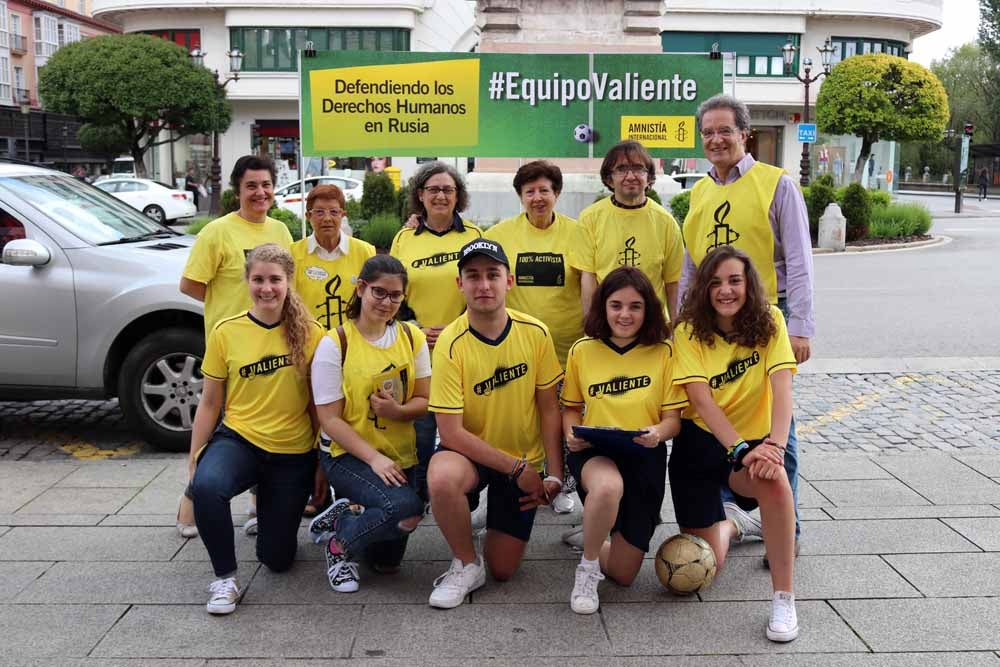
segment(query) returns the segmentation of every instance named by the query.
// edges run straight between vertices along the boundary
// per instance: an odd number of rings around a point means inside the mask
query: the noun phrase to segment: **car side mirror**
[[[4,264],[19,266],[43,266],[51,260],[51,253],[45,246],[35,240],[27,239],[18,239],[7,242],[3,248],[2,259]]]

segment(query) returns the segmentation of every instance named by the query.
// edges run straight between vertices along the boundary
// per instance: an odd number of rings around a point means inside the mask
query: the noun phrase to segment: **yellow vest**
[[[361,335],[353,321],[348,320],[343,326],[348,353],[342,363],[344,403],[342,418],[373,448],[392,459],[404,470],[417,464],[415,431],[412,421],[394,421],[377,417],[372,411],[369,398],[374,391],[374,377],[385,371],[399,369],[405,396],[400,402],[404,403],[413,397],[415,378],[415,351],[424,344],[425,337],[420,330],[404,322],[399,322],[400,329],[395,342],[388,349],[378,349]],[[346,452],[336,442],[331,442],[329,452],[334,458]],[[344,352],[335,328],[327,334]],[[408,327],[408,334],[402,327]]]
[[[770,302],[777,303],[777,278],[774,265],[774,236],[769,220],[769,210],[783,170],[757,161],[750,169],[737,180],[726,185],[719,185],[711,178],[702,178],[692,189],[689,211],[683,226],[683,234],[687,249],[695,265],[699,265],[708,252],[721,245],[731,245],[747,253],[761,277]]]
[[[376,254],[375,247],[359,239],[349,238],[348,254],[331,261],[322,259],[314,253],[308,253],[308,238],[292,243],[291,252],[295,262],[295,290],[303,300],[307,308],[325,329],[333,329],[345,322],[347,305],[354,291],[357,278],[365,261]]]

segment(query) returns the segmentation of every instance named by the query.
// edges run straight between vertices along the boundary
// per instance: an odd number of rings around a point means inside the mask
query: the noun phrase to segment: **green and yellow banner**
[[[687,157],[701,154],[700,138],[695,126],[695,110],[702,101],[722,91],[722,61],[703,54],[501,54],[342,51],[321,53],[301,60],[301,135],[303,156],[350,155],[525,157],[601,157],[614,144],[627,138],[642,142],[656,157]]]

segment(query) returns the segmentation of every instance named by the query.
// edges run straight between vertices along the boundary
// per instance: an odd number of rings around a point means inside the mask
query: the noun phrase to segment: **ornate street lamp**
[[[831,60],[834,49],[830,38],[827,39],[823,46],[816,49],[820,52],[823,70],[814,76],[810,76],[813,64],[811,58],[803,58],[802,63],[805,76],[794,73],[795,78],[804,84],[805,90],[803,122],[808,124],[810,117],[809,110],[810,106],[809,89],[810,84],[829,74],[831,69]],[[809,144],[803,141],[802,155],[800,166],[800,185],[808,186],[811,172],[810,163]],[[791,74],[797,48],[790,41],[781,48],[783,56],[786,75]]]
[[[220,204],[221,176],[219,138],[219,132],[214,130],[210,175],[211,190],[210,207],[210,214],[219,215],[221,208]],[[223,89],[232,81],[238,81],[245,55],[238,49],[233,49],[225,54],[229,59],[230,75],[223,80],[220,77],[218,70],[212,70],[217,83]],[[196,47],[188,54],[191,60],[195,65],[204,66],[204,59],[207,53]]]

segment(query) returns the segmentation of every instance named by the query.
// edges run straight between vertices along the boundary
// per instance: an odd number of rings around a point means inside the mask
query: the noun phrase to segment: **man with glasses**
[[[605,157],[600,170],[602,183],[613,192],[580,213],[578,241],[570,254],[570,263],[581,271],[581,298],[584,316],[589,311],[591,299],[599,283],[609,273],[620,266],[634,266],[640,269],[651,281],[661,302],[666,306],[670,319],[675,320],[677,313],[678,290],[683,254],[681,233],[675,219],[661,206],[645,194],[655,181],[654,162],[644,147],[636,141],[624,141],[611,148]]]
[[[365,261],[376,254],[376,249],[370,244],[342,233],[341,227],[346,201],[342,190],[334,184],[320,184],[311,189],[306,199],[306,217],[313,229],[313,234],[291,245],[296,270],[294,287],[309,310],[326,329],[331,330],[343,324],[348,301],[353,293],[357,277]]]
[[[690,205],[683,229],[686,246],[681,284],[681,294],[693,278],[698,264],[712,250],[721,245],[731,245],[747,252],[762,278],[769,298],[785,315],[791,344],[797,363],[802,364],[810,358],[810,339],[815,333],[813,314],[813,269],[808,215],[803,196],[794,181],[780,168],[758,162],[745,151],[750,129],[750,112],[745,104],[728,95],[717,95],[701,104],[696,114],[705,156],[713,165],[708,177],[701,179],[692,189]],[[735,505],[728,489],[723,489],[723,498],[727,516],[735,523],[742,539],[748,536],[761,536],[760,522]],[[785,467],[796,501],[796,538],[800,532],[797,509],[797,442],[793,416],[785,454]]]

